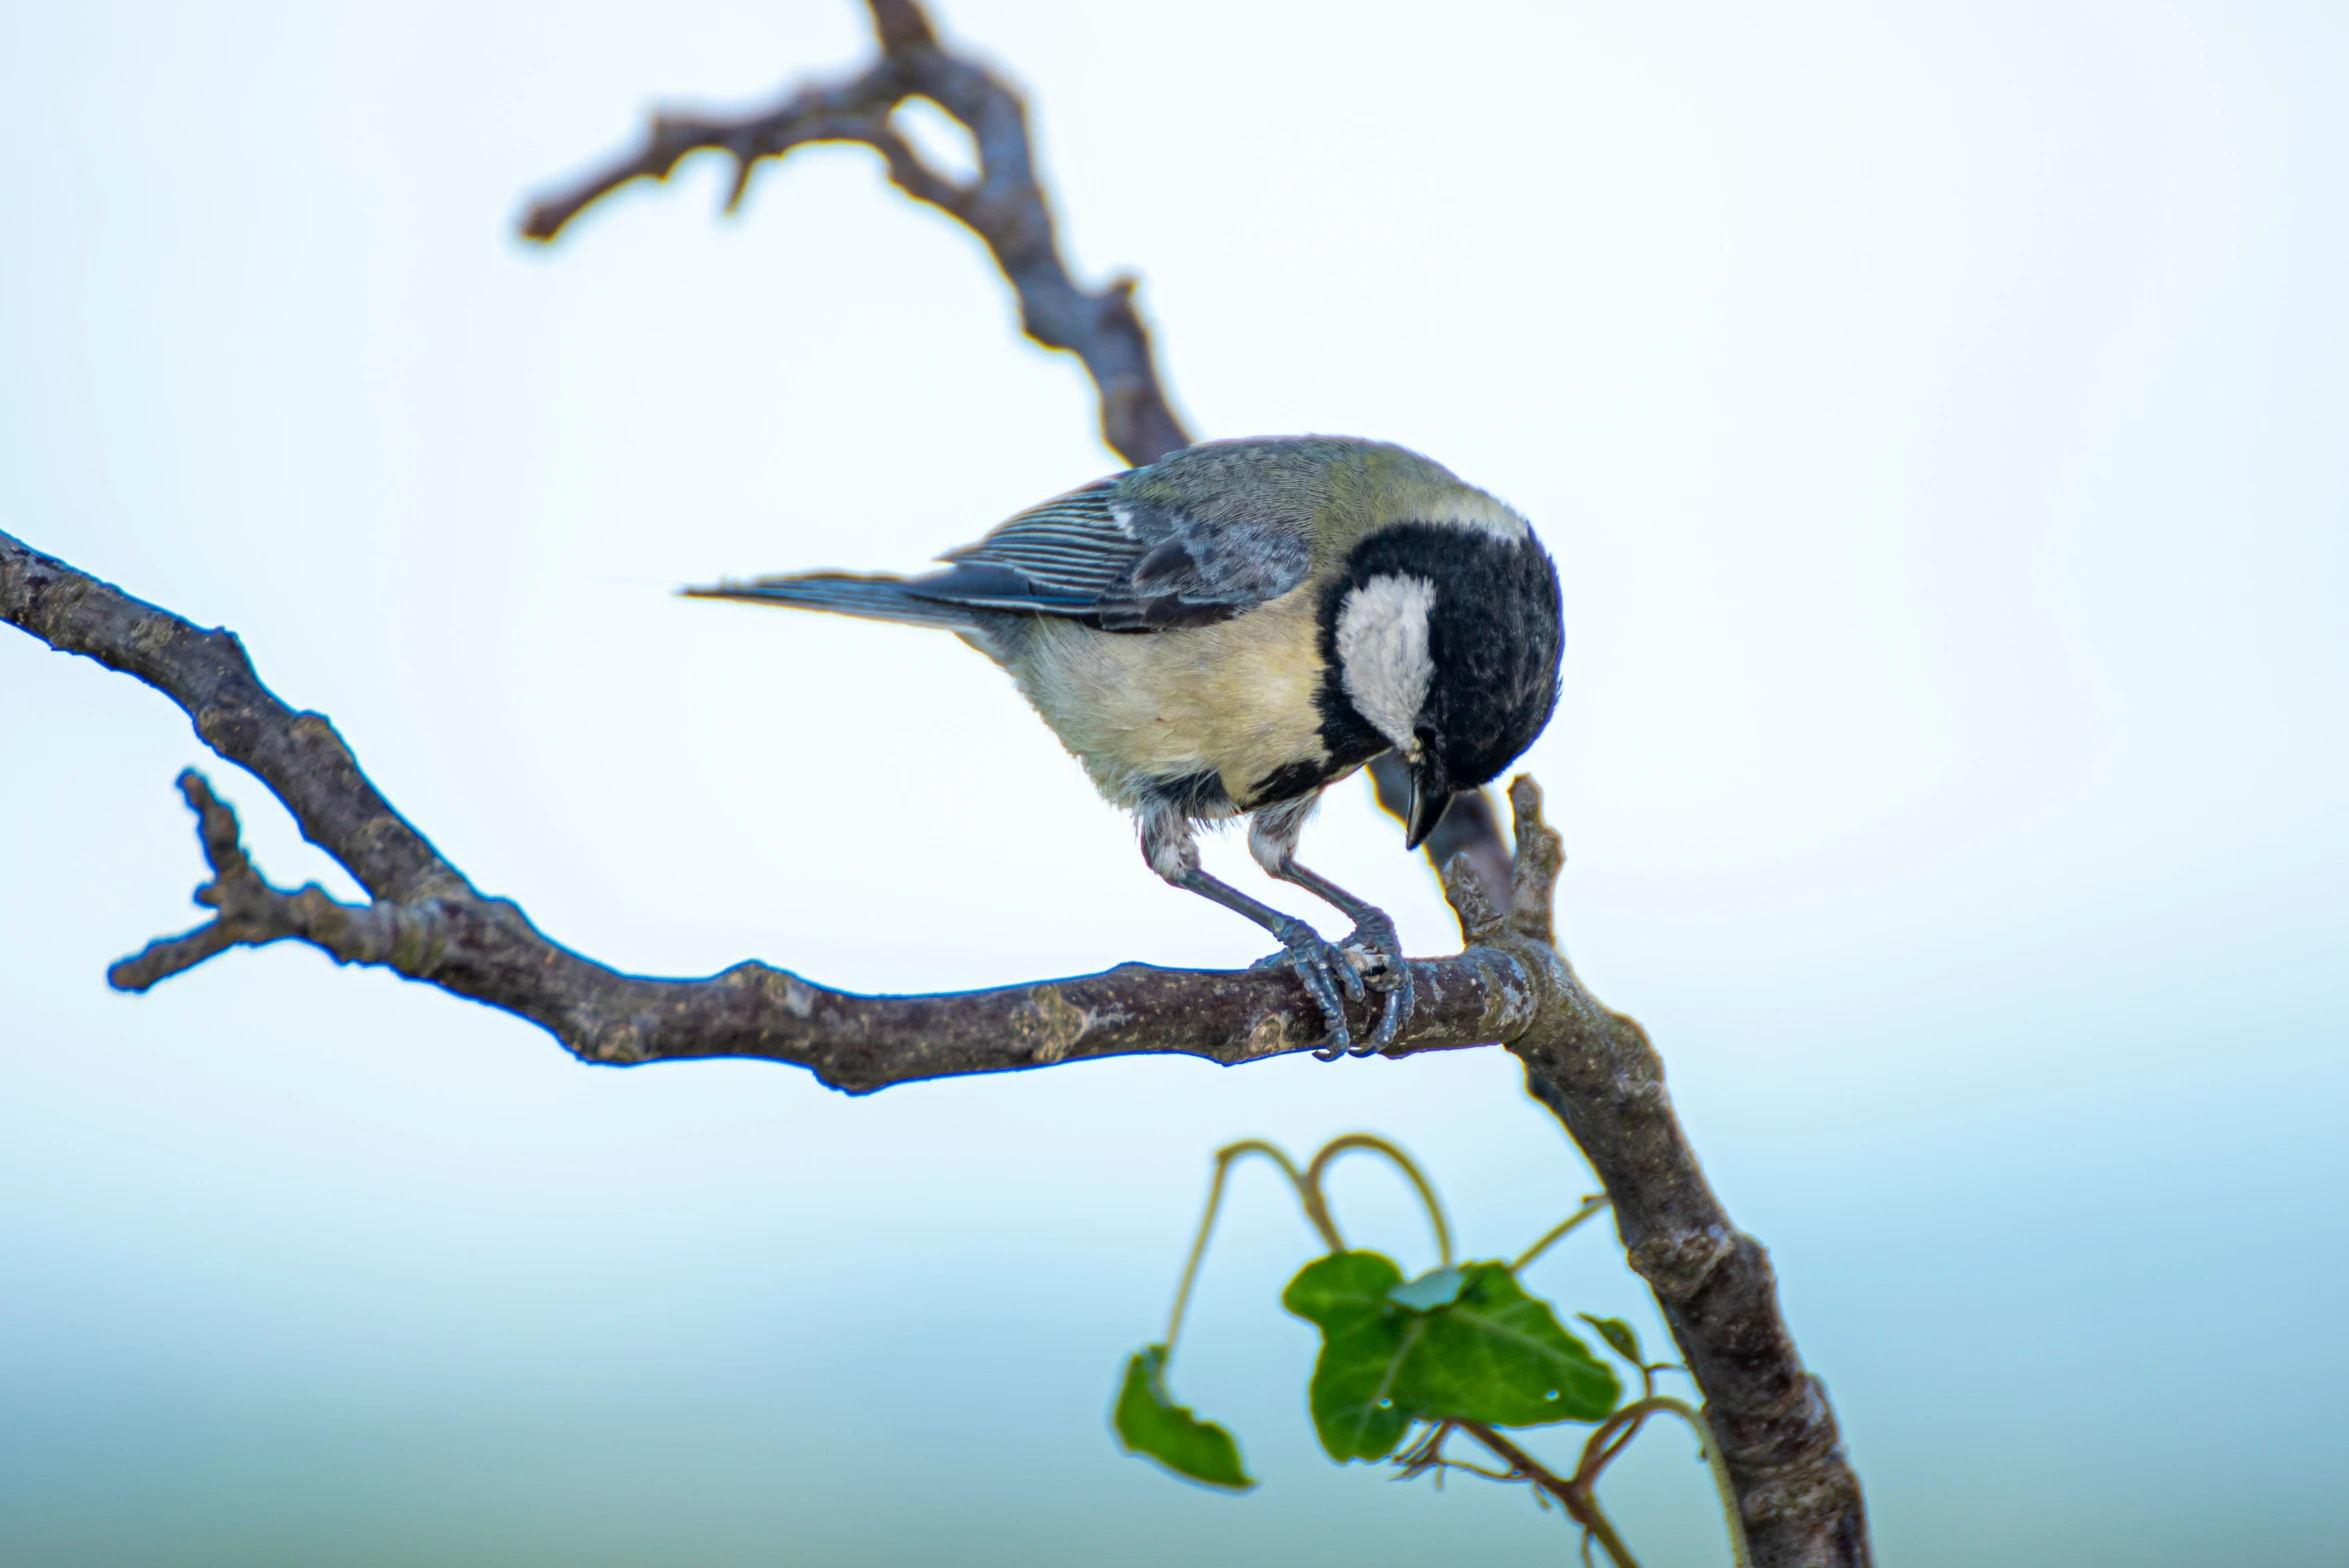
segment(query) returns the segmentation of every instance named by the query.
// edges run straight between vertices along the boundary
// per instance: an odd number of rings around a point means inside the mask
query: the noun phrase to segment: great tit
[[[1562,630],[1557,570],[1520,513],[1426,458],[1389,443],[1302,436],[1203,443],[1080,488],[1014,516],[976,543],[940,556],[947,569],[913,578],[824,573],[729,581],[688,594],[806,608],[951,630],[1005,669],[1107,799],[1136,816],[1144,857],[1159,877],[1244,915],[1284,944],[1260,965],[1292,967],[1329,1023],[1325,1058],[1384,1050],[1413,1012],[1415,994],[1390,917],[1296,862],[1297,838],[1324,788],[1390,748],[1406,763],[1414,786],[1404,843],[1415,849],[1435,827],[1455,790],[1486,784],[1529,747],[1557,703]],[[1192,828],[1246,815],[1252,856],[1270,876],[1303,887],[1356,922],[1342,945],[1202,871]],[[1389,995],[1376,1030],[1357,1048],[1338,992],[1360,1001],[1365,969]]]

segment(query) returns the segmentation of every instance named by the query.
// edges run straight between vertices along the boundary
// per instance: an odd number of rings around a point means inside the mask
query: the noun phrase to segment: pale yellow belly
[[[1221,777],[1226,793],[1245,810],[1255,785],[1277,770],[1299,761],[1326,761],[1315,697],[1323,678],[1311,584],[1235,619],[1214,625],[1160,633],[1110,634],[1072,622],[1044,619],[1031,623],[1010,668],[1032,703],[1109,799],[1126,807],[1138,806],[1148,781],[1212,771]]]

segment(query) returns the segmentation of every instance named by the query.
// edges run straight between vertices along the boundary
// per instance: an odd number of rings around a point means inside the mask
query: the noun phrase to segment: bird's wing
[[[1076,490],[1015,516],[975,544],[947,553],[950,570],[906,583],[908,593],[947,603],[1077,619],[1114,631],[1160,631],[1226,620],[1290,591],[1306,578],[1310,564],[1306,541],[1298,530],[1269,519],[1260,521],[1122,498],[1119,475]]]

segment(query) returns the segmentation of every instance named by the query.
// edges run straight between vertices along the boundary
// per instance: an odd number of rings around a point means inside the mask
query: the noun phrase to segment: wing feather
[[[1018,514],[975,543],[942,555],[949,570],[907,582],[908,593],[942,602],[1079,619],[1112,631],[1158,631],[1225,620],[1289,591],[1307,575],[1307,545],[1294,529],[1267,520],[1205,519],[1180,509],[1121,501],[1124,474],[1096,482]]]

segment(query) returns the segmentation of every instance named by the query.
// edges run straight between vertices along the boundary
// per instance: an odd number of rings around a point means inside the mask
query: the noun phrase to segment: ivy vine
[[[1657,1392],[1658,1374],[1684,1371],[1676,1363],[1647,1361],[1633,1327],[1618,1318],[1576,1316],[1637,1381],[1638,1395],[1627,1401],[1625,1377],[1561,1322],[1551,1303],[1523,1289],[1520,1273],[1546,1251],[1607,1207],[1605,1197],[1592,1196],[1512,1261],[1455,1261],[1451,1229],[1431,1183],[1407,1153],[1384,1138],[1358,1132],[1333,1139],[1302,1168],[1277,1144],[1249,1139],[1219,1148],[1204,1214],[1183,1272],[1163,1342],[1146,1345],[1128,1360],[1111,1419],[1122,1446],[1195,1483],[1236,1492],[1256,1486],[1231,1433],[1174,1400],[1167,1373],[1233,1165],[1253,1154],[1281,1169],[1328,1251],[1299,1270],[1281,1294],[1284,1308],[1318,1328],[1322,1339],[1308,1389],[1308,1407],[1323,1450],[1337,1463],[1392,1461],[1405,1479],[1456,1471],[1529,1486],[1543,1506],[1557,1505],[1581,1528],[1583,1556],[1602,1549],[1618,1568],[1637,1568],[1636,1559],[1600,1505],[1595,1489],[1606,1468],[1656,1415],[1674,1415],[1695,1433],[1721,1498],[1737,1568],[1749,1563],[1733,1492],[1705,1417],[1686,1401]],[[1410,1181],[1425,1207],[1438,1249],[1438,1267],[1413,1279],[1380,1253],[1349,1247],[1330,1210],[1323,1183],[1334,1160],[1357,1150],[1386,1157]],[[1502,1433],[1568,1422],[1592,1426],[1573,1472],[1561,1476]],[[1445,1449],[1456,1435],[1479,1444],[1499,1465],[1454,1458]]]

